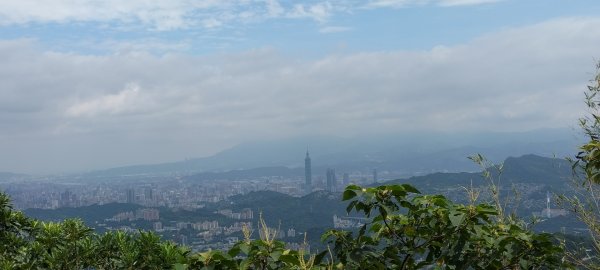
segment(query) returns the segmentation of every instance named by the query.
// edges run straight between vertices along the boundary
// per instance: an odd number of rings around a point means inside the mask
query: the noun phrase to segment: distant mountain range
[[[495,180],[499,179],[502,184],[507,185],[514,183],[524,183],[545,185],[557,188],[569,184],[572,177],[572,171],[571,164],[566,160],[562,158],[550,158],[530,154],[519,157],[508,157],[502,164],[502,172],[498,174],[498,170],[494,167],[490,168],[491,175]],[[478,185],[487,184],[487,180],[484,180],[481,172],[462,172],[458,173],[434,173],[426,175],[388,181],[384,184],[393,184],[408,183],[420,187],[435,187],[439,189],[452,185],[468,186],[472,184]]]
[[[87,176],[141,175],[146,174],[171,174],[188,175],[196,173],[222,172],[267,167],[271,170],[286,170],[280,167],[299,168],[304,166],[304,156],[308,146],[312,159],[313,167],[317,169],[331,167],[347,171],[369,171],[373,169],[392,171],[402,175],[414,175],[441,172],[475,171],[479,169],[465,157],[479,152],[494,162],[499,162],[510,156],[520,156],[526,154],[533,154],[550,157],[555,156],[559,157],[572,156],[576,151],[576,147],[579,143],[572,130],[564,129],[552,129],[518,133],[426,134],[409,134],[363,137],[361,138],[308,137],[270,141],[244,143],[209,157],[189,159],[182,161],[158,164],[130,166],[114,168],[86,173]],[[301,171],[288,172],[296,174]]]
[[[291,168],[280,166],[276,167],[263,167],[251,169],[243,170],[235,170],[224,172],[213,172],[199,173],[188,176],[186,179],[195,181],[224,179],[227,180],[235,180],[252,178],[269,176],[292,177],[304,176],[304,168]]]

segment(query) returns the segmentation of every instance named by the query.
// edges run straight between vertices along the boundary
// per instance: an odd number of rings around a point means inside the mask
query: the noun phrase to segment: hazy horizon
[[[201,0],[73,2],[57,1],[37,2],[28,0],[0,4],[0,78],[0,171],[31,173],[80,171],[138,164],[149,164],[209,156],[242,143],[314,136],[368,137],[382,134],[520,132],[544,129],[571,129],[585,113],[583,91],[594,73],[600,39],[600,3],[589,0],[576,2],[496,0],[307,1],[300,4],[287,1],[205,1]]]
[[[115,169],[142,166],[153,166],[185,162],[194,162],[201,165],[201,160],[212,159],[212,163],[220,161],[224,163],[221,168],[204,170],[198,167],[198,172],[205,171],[224,171],[275,166],[284,166],[292,168],[303,166],[302,161],[306,150],[310,151],[313,158],[317,157],[318,166],[335,166],[336,162],[347,162],[352,159],[360,160],[361,155],[380,154],[385,156],[395,153],[409,152],[415,154],[420,153],[424,156],[415,156],[416,160],[428,155],[458,151],[467,148],[481,149],[478,151],[467,152],[453,157],[466,160],[468,156],[475,154],[489,155],[495,162],[500,162],[508,157],[516,157],[526,154],[534,154],[549,157],[561,158],[574,156],[577,151],[576,146],[583,142],[580,131],[569,128],[557,129],[539,129],[522,132],[443,132],[433,133],[423,132],[375,134],[353,136],[331,135],[295,136],[283,138],[245,141],[209,155],[203,156],[193,156],[176,159],[169,159],[150,162],[113,163],[106,166],[87,168],[79,168],[61,171],[55,170],[45,171],[41,170],[27,171],[4,170],[0,172],[21,173],[32,175],[72,174],[109,171]],[[255,161],[244,167],[232,167],[227,163],[233,161],[242,164],[248,158]],[[515,149],[519,146],[529,146],[538,144],[538,147],[529,147],[521,151],[509,150],[498,156],[502,149],[507,147]],[[358,169],[362,166],[358,163],[353,165]],[[353,157],[344,157],[349,154],[358,155]],[[381,162],[389,162],[392,160],[382,160]]]

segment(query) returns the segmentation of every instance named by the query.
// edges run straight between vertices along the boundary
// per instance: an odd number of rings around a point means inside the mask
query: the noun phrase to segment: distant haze
[[[600,4],[596,1],[493,1],[311,1],[301,4],[275,1],[174,1],[108,1],[94,4],[90,1],[57,1],[51,4],[22,1],[0,5],[0,171],[35,173],[83,171],[129,165],[169,162],[212,155],[244,143],[284,140],[314,136],[354,138],[366,143],[371,138],[409,134],[405,139],[451,133],[457,141],[465,134],[482,134],[492,132],[522,132],[550,129],[570,130],[585,113],[582,94],[594,71],[595,60],[600,56]]]
[[[575,155],[579,141],[571,130],[559,129],[547,129],[522,133],[449,133],[377,135],[357,137],[345,137],[317,136],[250,142],[241,144],[209,157],[190,159],[159,164],[144,164],[107,169],[91,172],[90,176],[133,175],[146,174],[186,174],[202,172],[224,172],[232,170],[244,170],[259,168],[258,170],[244,171],[249,174],[262,172],[267,173],[275,171],[303,175],[304,154],[308,147],[312,159],[313,175],[324,175],[327,168],[335,168],[340,172],[361,172],[370,174],[373,169],[378,169],[383,175],[406,176],[444,171],[456,172],[481,170],[467,157],[480,153],[493,162],[501,162],[508,157],[516,157],[528,154],[535,154],[548,157],[562,158]],[[301,169],[289,171],[284,167]],[[214,176],[209,173],[208,177]]]

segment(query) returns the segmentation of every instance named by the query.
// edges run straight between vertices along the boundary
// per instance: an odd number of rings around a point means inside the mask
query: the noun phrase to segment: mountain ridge
[[[471,171],[478,168],[465,158],[475,153],[485,154],[492,161],[499,162],[510,156],[517,156],[530,153],[547,156],[558,155],[569,155],[576,151],[576,141],[570,133],[560,129],[550,132],[546,130],[524,133],[494,133],[466,136],[434,134],[420,136],[405,135],[364,138],[315,137],[246,143],[238,145],[209,157],[188,159],[183,161],[125,166],[89,172],[86,176],[100,176],[145,174],[188,175],[200,173],[214,173],[268,167],[285,167],[293,169],[303,167],[304,155],[308,144],[314,167],[334,167],[343,170],[359,170],[368,171],[375,169],[397,171],[407,174],[428,173],[439,171]]]

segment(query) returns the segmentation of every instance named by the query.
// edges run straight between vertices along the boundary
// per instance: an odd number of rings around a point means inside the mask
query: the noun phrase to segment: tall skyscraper
[[[126,202],[129,203],[135,203],[135,191],[132,189],[127,189],[126,192]]]
[[[547,205],[546,210],[547,214],[547,218],[551,218],[552,216],[551,217],[550,202],[550,193],[551,192],[547,191]]]
[[[377,169],[374,169],[373,172],[373,182],[375,183],[379,182],[378,181]]]
[[[146,202],[151,202],[153,199],[153,191],[151,187],[145,187],[144,192],[144,198]]]
[[[307,150],[305,160],[305,193],[309,193],[312,192],[312,176],[311,163],[311,159],[309,155],[308,148]]]
[[[68,190],[64,191],[66,192],[60,194],[60,199],[59,203],[61,207],[72,207],[73,200],[74,194]]]
[[[335,192],[336,190],[336,186],[337,178],[336,180],[335,170],[333,169],[328,168],[327,171],[327,191],[331,192]]]

